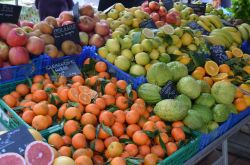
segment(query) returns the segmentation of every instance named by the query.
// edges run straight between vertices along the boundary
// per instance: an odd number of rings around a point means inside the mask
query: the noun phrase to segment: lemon
[[[122,49],[121,55],[127,58],[132,61],[134,57],[134,56],[131,50],[129,49],[124,49],[123,51]]]
[[[137,54],[138,53],[143,52],[143,48],[141,44],[134,44],[131,49],[133,54]]]
[[[164,26],[159,29],[162,29],[163,30],[165,34],[171,35],[174,34],[175,30],[173,27],[174,26],[168,25],[164,25]]]
[[[105,47],[102,47],[98,49],[98,53],[101,57],[106,58],[107,54],[109,53],[108,49],[104,46]]]
[[[142,34],[147,38],[154,38],[154,33],[151,29],[147,28],[145,28],[142,30]]]
[[[158,50],[157,49],[153,49],[150,53],[149,55],[152,60],[155,60],[159,58],[160,54]]]
[[[185,46],[187,46],[191,44],[193,40],[192,36],[188,33],[186,31],[181,38],[182,44]]]

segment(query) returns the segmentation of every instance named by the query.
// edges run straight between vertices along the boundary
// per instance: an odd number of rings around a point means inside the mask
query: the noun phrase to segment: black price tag
[[[144,21],[140,23],[139,27],[142,28],[151,28],[156,29],[157,28],[155,24],[152,19],[151,19]]]
[[[174,3],[173,0],[162,0],[163,3],[165,8],[168,10],[171,10],[169,9],[173,8]]]
[[[73,7],[72,9],[75,22],[79,22],[80,13],[79,12],[79,3],[77,2]]]
[[[194,30],[198,30],[202,32],[203,35],[209,35],[209,32],[207,31],[201,26],[194,21],[192,21],[187,24],[190,28]]]
[[[205,15],[206,7],[206,3],[199,4],[195,4],[189,3],[187,4],[189,8],[190,6],[194,11],[195,14],[200,15]]]
[[[56,80],[56,75],[68,77],[71,77],[76,75],[80,75],[81,73],[77,65],[74,60],[67,59],[63,59],[65,60],[60,61],[48,66],[46,66],[46,70],[47,70],[52,80]]]
[[[26,126],[23,125],[16,129],[9,131],[4,134],[0,135],[0,154],[3,154],[9,152],[14,152],[24,156],[24,153],[27,146],[29,144],[35,140],[26,127]]]
[[[18,23],[19,18],[21,10],[21,8],[23,7],[19,6],[4,4],[0,4],[0,23],[5,22],[12,23],[16,23],[14,24]]]
[[[53,29],[53,35],[55,39],[55,43],[57,47],[57,48],[61,49],[61,45],[64,41],[69,40],[70,40],[78,44],[80,43],[79,32],[75,23],[72,23],[72,24],[61,26],[63,27],[58,27]]]

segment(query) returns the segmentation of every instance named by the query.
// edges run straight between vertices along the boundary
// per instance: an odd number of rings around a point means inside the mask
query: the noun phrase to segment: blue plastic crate
[[[216,129],[213,131],[207,134],[202,134],[201,137],[200,144],[200,148],[199,146],[200,151],[203,149],[212,142],[226,132],[230,129],[231,119],[232,121],[232,115],[230,115],[230,116],[227,121],[226,121]]]
[[[44,57],[42,56],[40,56],[37,58],[32,59],[31,63],[23,65],[13,66],[8,67],[4,68],[0,68],[0,84],[12,82],[22,80],[24,80],[35,75],[39,74],[41,69],[42,63]]]
[[[147,82],[146,78],[144,76],[134,77],[127,73],[121,70],[117,67],[112,64],[100,56],[96,53],[96,48],[94,47],[88,47],[87,51],[89,51],[90,52],[86,54],[89,54],[92,59],[93,57],[93,59],[105,62],[108,66],[108,72],[112,74],[114,76],[119,80],[121,79],[126,81],[128,83],[132,84],[133,89],[137,89],[140,85]]]
[[[250,107],[247,108],[247,109],[243,111],[238,114],[233,114],[232,117],[230,125],[230,129],[231,128],[243,119],[249,115],[250,115]]]
[[[242,51],[245,53],[250,54],[250,42],[246,41],[244,41],[241,46]]]

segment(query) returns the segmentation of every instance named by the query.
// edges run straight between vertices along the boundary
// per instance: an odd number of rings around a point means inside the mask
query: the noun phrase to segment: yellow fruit
[[[189,56],[182,56],[178,58],[177,57],[177,61],[179,61],[181,63],[186,65],[190,63],[191,59]]]
[[[56,158],[53,163],[53,165],[75,165],[75,163],[73,159],[69,157],[65,156],[61,156],[57,158]]]
[[[185,46],[187,46],[191,44],[193,40],[192,36],[188,33],[184,33],[182,37],[181,38],[182,44]]]
[[[229,60],[230,59],[233,57],[233,53],[230,51],[225,51],[226,54]]]
[[[232,52],[233,56],[238,57],[243,57],[243,53],[242,50],[236,47],[234,48],[232,48]]]
[[[205,64],[205,70],[208,75],[212,76],[216,76],[218,74],[219,70],[219,68],[217,64],[213,61],[207,61]]]
[[[228,74],[226,73],[219,73],[218,75],[211,77],[214,82],[215,82],[227,79],[228,78]]]
[[[147,70],[153,65],[151,64],[147,64],[146,66],[145,64],[145,69]]]
[[[240,88],[245,91],[250,93],[250,85],[246,84],[242,84],[241,83]]]
[[[247,66],[243,67],[243,69],[246,73],[250,74],[250,66]]]

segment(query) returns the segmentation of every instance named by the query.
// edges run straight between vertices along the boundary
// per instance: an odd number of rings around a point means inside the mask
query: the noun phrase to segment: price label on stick
[[[18,23],[19,18],[21,10],[21,8],[23,7],[19,6],[4,4],[0,4],[0,23],[4,22],[11,23],[16,23],[14,24]]]
[[[79,9],[79,3],[77,2],[73,7],[73,9],[72,9],[75,22],[79,22],[79,16],[80,18]]]
[[[174,3],[173,0],[162,0],[163,3],[165,8],[168,10],[171,10],[169,9],[173,8]]]
[[[64,59],[66,60],[63,60],[59,62],[53,64],[49,66],[46,66],[46,70],[47,70],[52,80],[56,80],[57,77],[55,76],[59,76],[62,75],[60,76],[70,77],[81,74],[80,70],[79,69],[74,60]]]
[[[139,26],[141,27],[139,28],[151,28],[156,29],[157,28],[155,24],[152,19],[151,19],[141,22]]]
[[[36,141],[35,140],[26,127],[26,126],[23,125],[16,129],[9,131],[4,134],[0,135],[0,155],[9,152],[14,152],[19,154],[23,156],[27,145],[34,141]]]
[[[61,49],[61,45],[64,41],[69,40],[70,40],[78,44],[80,43],[79,32],[75,23],[72,23],[72,24],[61,26],[63,27],[58,27],[53,29],[53,35],[55,39],[55,43],[58,49]]]
[[[206,3],[199,4],[195,4],[189,3],[187,4],[189,8],[190,6],[194,11],[195,14],[200,15],[205,15],[206,7]]]

